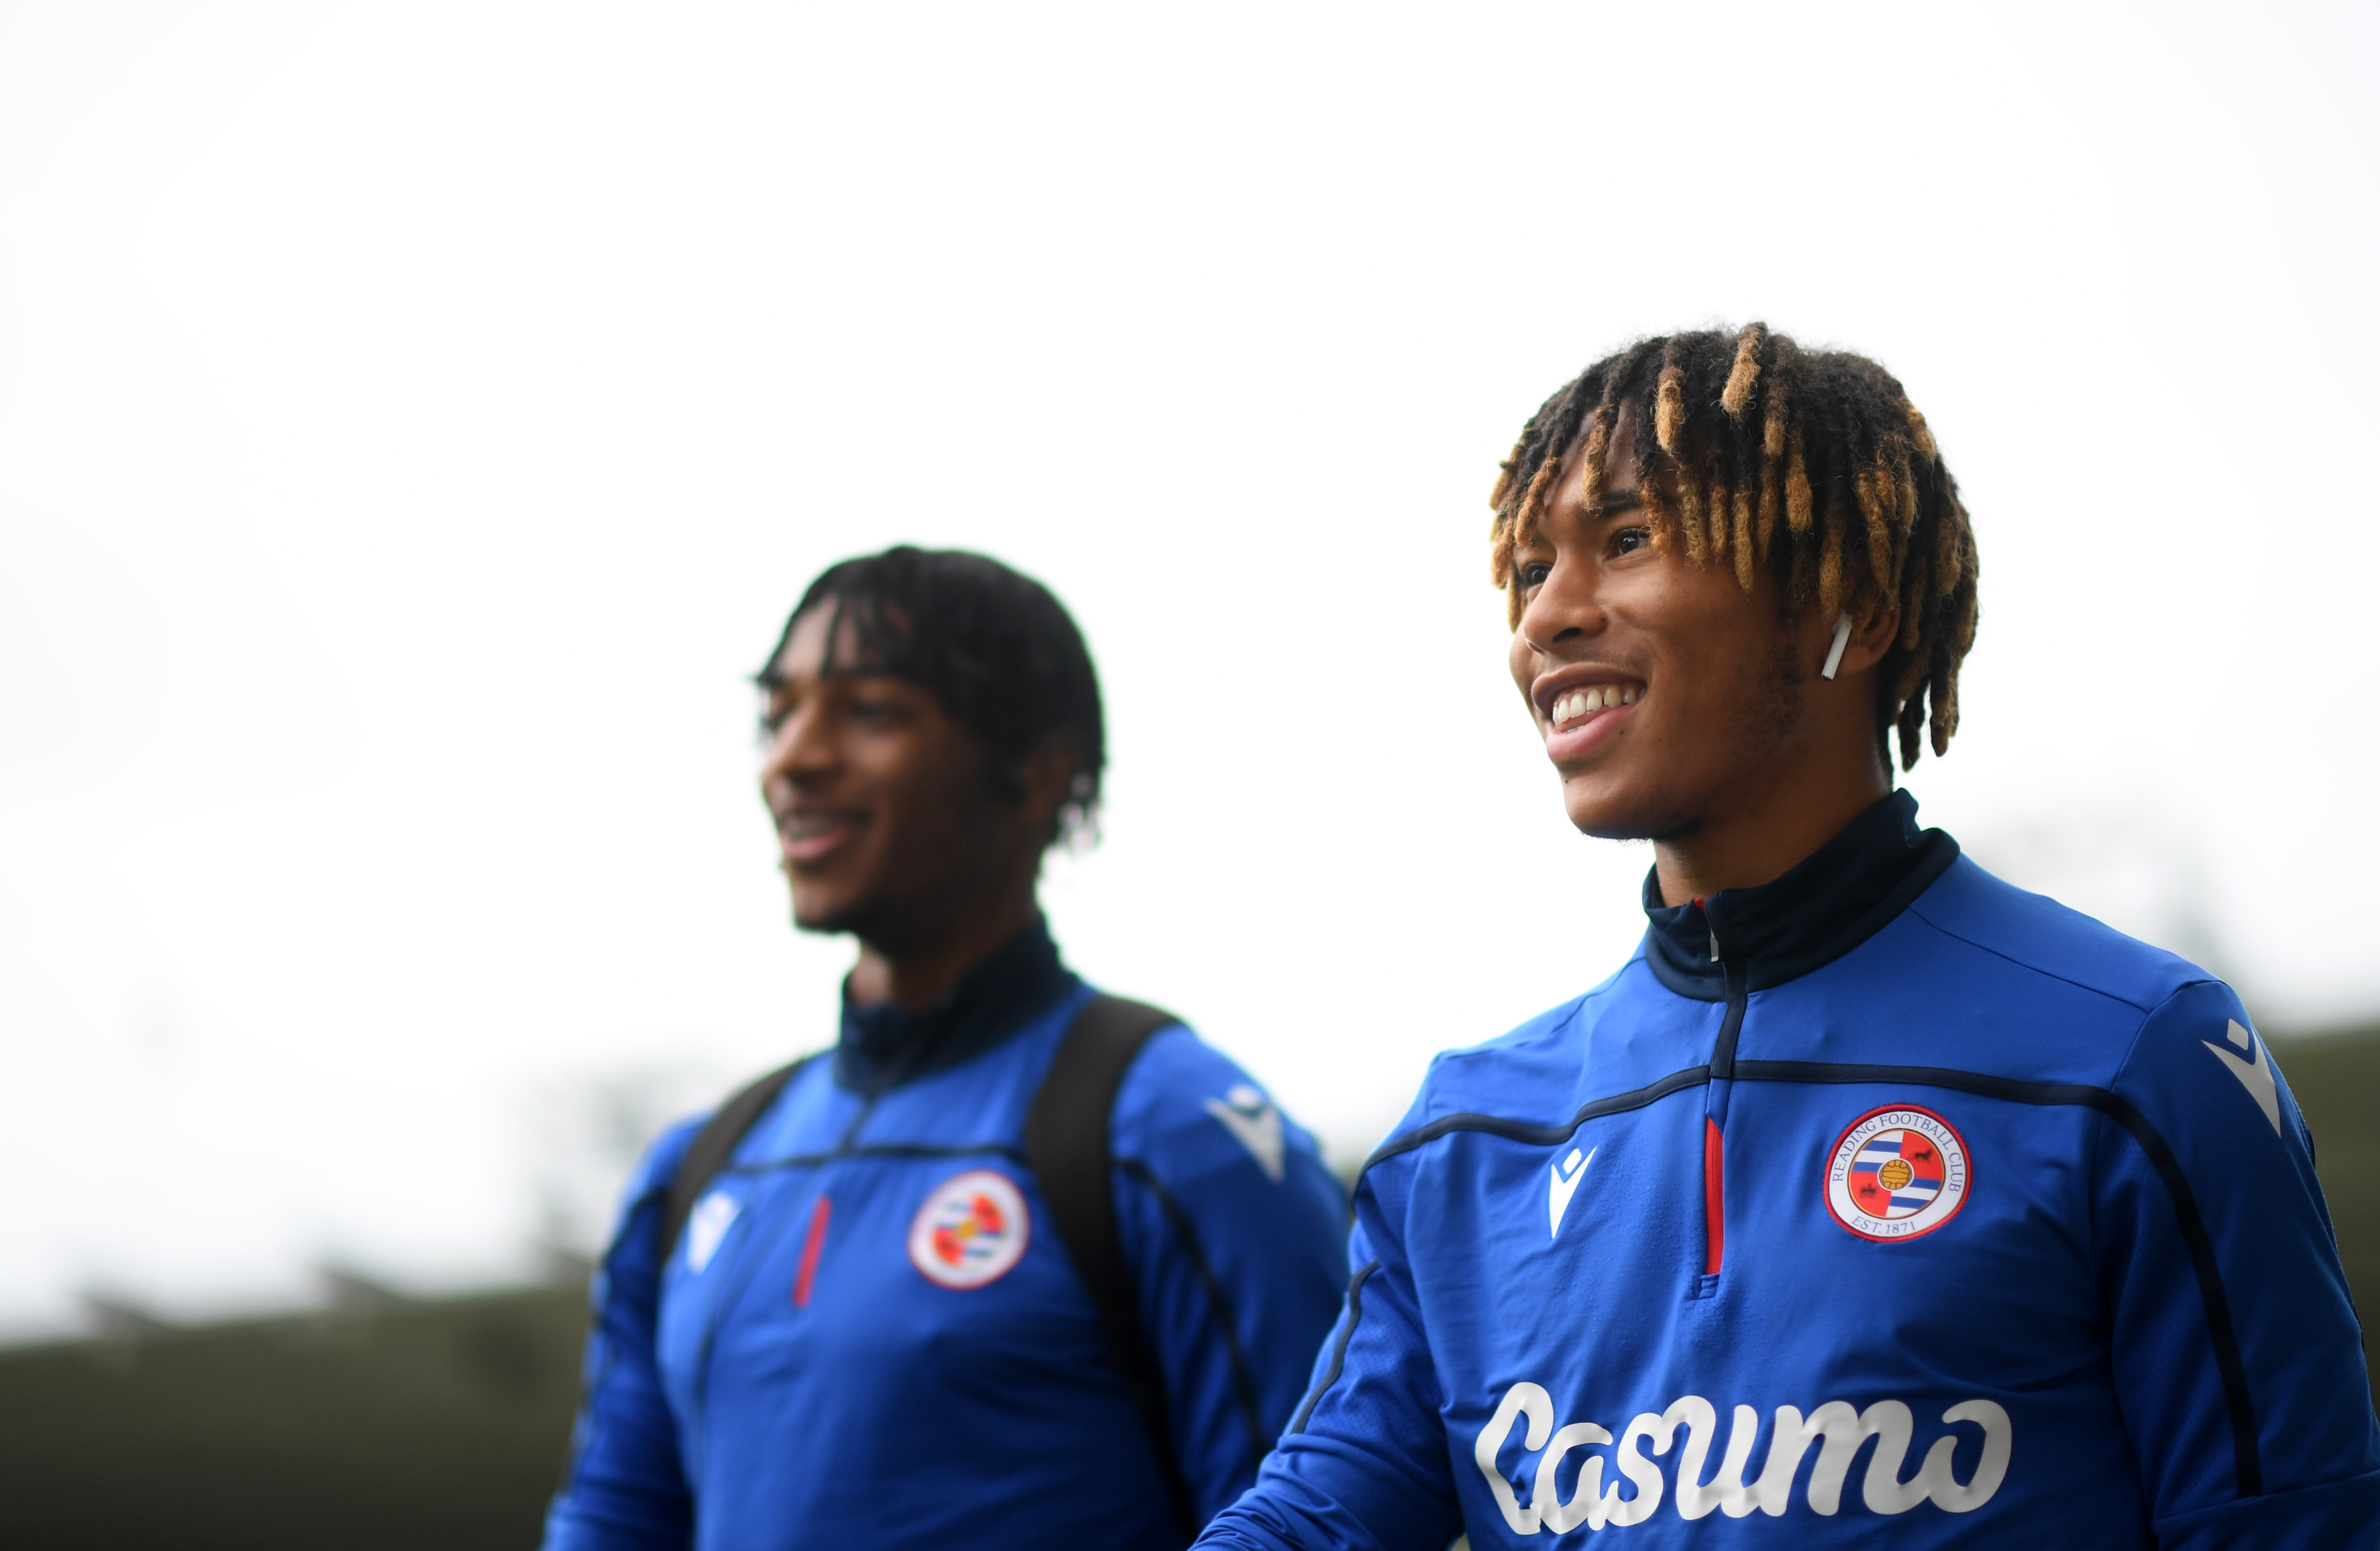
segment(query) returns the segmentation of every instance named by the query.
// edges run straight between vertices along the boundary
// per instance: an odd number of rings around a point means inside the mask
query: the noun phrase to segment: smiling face
[[[1690,563],[1681,552],[1657,551],[1638,499],[1633,417],[1623,412],[1613,431],[1601,510],[1584,509],[1585,459],[1573,449],[1531,542],[1513,553],[1525,603],[1511,649],[1511,669],[1561,779],[1566,812],[1578,830],[1603,838],[1677,841],[1752,806],[1801,756],[1808,736],[1805,668],[1811,623],[1788,619],[1776,581],[1763,569],[1751,593],[1740,587],[1731,568]]]
[[[761,794],[776,827],[797,927],[817,932],[854,932],[866,942],[893,950],[940,936],[954,921],[1022,886],[1028,893],[1055,805],[1006,799],[994,787],[986,747],[922,685],[850,667],[857,646],[847,624],[831,673],[822,674],[831,609],[820,607],[796,620],[773,667],[764,722],[769,741],[761,770]]]

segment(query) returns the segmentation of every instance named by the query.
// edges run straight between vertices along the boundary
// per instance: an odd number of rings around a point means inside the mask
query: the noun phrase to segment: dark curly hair
[[[1022,795],[1021,767],[1054,741],[1074,756],[1077,769],[1059,814],[1059,832],[1088,830],[1096,817],[1105,763],[1103,709],[1096,672],[1082,634],[1065,609],[1045,586],[987,556],[961,551],[929,551],[904,545],[839,563],[820,575],[803,593],[754,682],[768,691],[780,682],[782,655],[797,622],[815,609],[832,609],[821,675],[865,673],[899,677],[933,691],[946,710],[984,744],[997,787],[1010,797]],[[848,625],[852,650],[848,661],[835,660]]]
[[[1730,564],[1747,592],[1763,566],[1779,577],[1790,608],[1847,612],[1860,625],[1885,609],[1900,608],[1900,633],[1879,667],[1878,737],[1890,762],[1889,734],[1897,729],[1903,769],[1914,767],[1930,700],[1932,750],[1943,756],[1958,724],[1957,673],[1976,633],[1978,559],[1970,522],[1925,421],[1891,374],[1857,354],[1807,352],[1756,321],[1738,333],[1694,332],[1647,339],[1590,366],[1547,401],[1526,423],[1491,492],[1491,577],[1508,591],[1514,625],[1524,604],[1512,557],[1531,537],[1570,449],[1584,436],[1587,506],[1594,511],[1604,496],[1605,461],[1621,406],[1630,407],[1640,464],[1639,488],[1656,546],[1703,564]]]

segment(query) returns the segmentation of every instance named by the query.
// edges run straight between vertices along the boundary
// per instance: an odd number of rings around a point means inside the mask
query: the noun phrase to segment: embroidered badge
[[[1922,1107],[1900,1105],[1876,1109],[1855,1121],[1840,1137],[1829,1155],[1825,1187],[1827,1204],[1838,1221],[1852,1233],[1874,1242],[1889,1242],[1922,1236],[1941,1227],[1959,1213],[1971,1185],[1969,1156],[1961,1136],[1942,1116]]]
[[[933,1189],[913,1220],[908,1236],[908,1254],[916,1268],[929,1280],[947,1289],[968,1290],[987,1285],[1013,1268],[1024,1254],[1030,1238],[1029,1212],[1019,1189],[1004,1174],[978,1169],[958,1174]]]

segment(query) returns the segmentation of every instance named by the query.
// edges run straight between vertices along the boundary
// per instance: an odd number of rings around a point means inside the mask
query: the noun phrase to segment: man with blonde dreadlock
[[[1857,356],[1808,353],[1757,326],[1648,341],[1589,368],[1531,418],[1494,490],[1493,570],[1512,602],[1512,670],[1582,831],[1654,843],[1643,946],[1603,985],[1488,1044],[1439,1057],[1407,1119],[1362,1171],[1346,1302],[1300,1409],[1250,1491],[1200,1541],[1212,1547],[1486,1547],[1624,1530],[1626,1546],[2369,1547],[2380,1543],[2380,1430],[2303,1120],[2232,991],[2192,965],[1990,877],[1894,790],[1889,757],[1947,752],[1976,617],[1976,544],[1927,425],[1888,374]],[[1514,921],[1516,951],[1568,952],[1566,922]]]

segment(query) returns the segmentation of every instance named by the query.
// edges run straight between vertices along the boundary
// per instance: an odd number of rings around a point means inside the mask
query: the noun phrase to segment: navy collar
[[[840,1039],[833,1056],[833,1076],[838,1085],[871,1097],[906,1082],[961,1062],[1007,1039],[1075,988],[1076,978],[1062,963],[1044,922],[1038,915],[1033,923],[969,971],[932,1004],[913,1013],[890,1001],[863,1005],[853,1003],[846,980],[843,996]]]
[[[1898,790],[1873,806],[1803,861],[1768,884],[1720,891],[1699,903],[1664,906],[1656,875],[1648,873],[1643,891],[1648,927],[1644,947],[1647,965],[1669,989],[1701,1000],[1726,1000],[1728,975],[1735,973],[1747,992],[1765,989],[1810,973],[1852,951],[1895,917],[1957,859],[1957,842],[1941,830],[1918,830],[1915,798]]]

